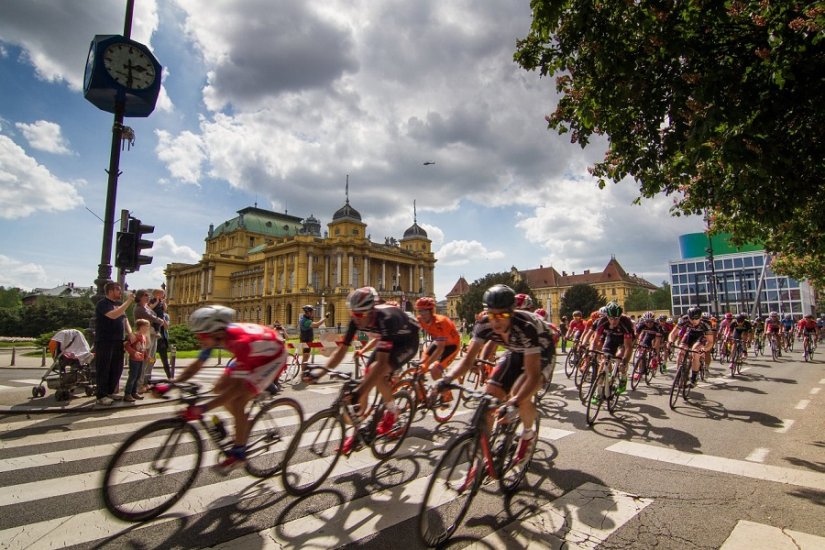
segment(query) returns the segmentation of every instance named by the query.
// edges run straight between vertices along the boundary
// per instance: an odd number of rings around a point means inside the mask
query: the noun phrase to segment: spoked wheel
[[[499,482],[502,491],[506,494],[510,494],[516,491],[527,473],[538,443],[540,423],[540,418],[537,414],[534,427],[535,434],[530,446],[520,460],[518,458],[518,453],[521,443],[521,439],[520,435],[523,431],[523,425],[520,420],[517,425],[515,430],[511,431],[507,440],[505,440],[505,452],[503,472]]]
[[[592,361],[588,361],[583,372],[577,366],[575,375],[576,379],[576,384],[579,391],[579,397],[582,404],[586,404],[593,379],[593,374],[597,366]]]
[[[675,409],[679,397],[682,392],[683,388],[686,384],[686,378],[687,374],[686,369],[686,365],[682,364],[676,370],[670,394],[669,403],[671,409]]]
[[[565,373],[568,379],[574,374],[574,370],[577,368],[580,358],[579,353],[575,350],[571,350],[567,355],[565,359]]]
[[[440,423],[448,422],[454,415],[463,398],[464,391],[452,389],[437,397],[432,409],[434,418]]]
[[[588,392],[586,406],[586,418],[589,425],[593,424],[598,416],[601,407],[605,399],[603,395],[606,373],[602,372],[592,381]]]
[[[292,383],[297,383],[300,379],[301,365],[298,357],[293,356],[289,361],[279,379],[279,383],[283,384]]]
[[[256,477],[265,478],[270,476],[280,470],[286,457],[286,453],[292,438],[300,428],[303,420],[303,412],[299,402],[289,398],[281,398],[266,404],[257,413],[253,419],[250,428],[250,433],[247,445],[247,458],[246,469],[248,473]]]
[[[772,339],[770,343],[771,351],[771,353],[773,361],[777,361],[778,359],[778,351],[777,346],[775,342],[776,341]]]
[[[479,488],[483,470],[483,457],[480,447],[472,434],[468,433],[454,441],[442,456],[431,475],[419,513],[419,534],[424,544],[430,547],[441,545],[451,537],[465,516],[473,499]]]
[[[302,496],[316,489],[326,480],[339,459],[339,448],[344,442],[345,427],[343,422],[331,409],[318,412],[303,424],[290,443],[282,469],[282,481],[287,492],[294,496]]]
[[[618,389],[620,379],[619,366],[617,363],[612,366],[612,375],[608,389],[609,394],[608,394],[606,399],[608,410],[611,415],[615,414],[620,396]]]
[[[385,459],[393,455],[401,445],[406,437],[415,412],[412,399],[408,393],[401,391],[393,393],[394,402],[398,412],[395,419],[393,426],[387,433],[380,435],[376,435],[372,442],[371,446],[373,455],[379,459]]]
[[[634,391],[638,387],[639,383],[643,376],[647,377],[649,368],[647,368],[647,361],[644,353],[639,353],[634,363],[631,375],[631,387]]]
[[[644,374],[645,383],[649,386],[653,378],[654,378],[659,367],[658,359],[654,365],[652,361],[647,362],[647,367]]]
[[[181,419],[173,418],[158,421],[143,427],[129,437],[114,454],[107,465],[103,480],[102,495],[105,506],[113,515],[122,520],[135,522],[144,521],[156,517],[174,505],[192,485],[198,473],[202,457],[202,442],[195,427]]]

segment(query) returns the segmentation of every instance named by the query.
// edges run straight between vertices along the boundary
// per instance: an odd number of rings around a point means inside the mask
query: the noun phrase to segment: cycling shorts
[[[279,376],[286,365],[287,353],[281,353],[279,357],[269,362],[255,368],[251,368],[241,364],[234,360],[230,361],[224,371],[224,375],[232,379],[243,380],[245,385],[252,395],[257,395],[264,390]]]
[[[389,364],[391,368],[391,373],[394,373],[409,362],[418,353],[419,343],[418,333],[412,333],[403,340],[394,342],[389,353]],[[376,360],[376,354],[380,351],[376,349],[372,353],[365,364],[370,365]]]
[[[501,387],[505,393],[509,394],[513,386],[519,377],[524,371],[524,353],[516,353],[507,351],[499,360],[490,377],[489,383]],[[550,352],[542,355],[540,362],[541,370],[541,375],[545,381],[551,379],[554,368],[554,353]]]
[[[450,365],[458,353],[458,346],[454,345],[446,345],[438,358],[434,355],[437,349],[437,343],[433,343],[424,351],[424,358],[432,360],[433,362],[437,361],[441,363],[441,366],[445,368]]]

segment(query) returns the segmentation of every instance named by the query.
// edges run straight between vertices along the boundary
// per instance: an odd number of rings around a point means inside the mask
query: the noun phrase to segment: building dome
[[[348,199],[345,205],[334,213],[333,218],[332,216],[333,221],[347,218],[356,220],[361,221],[361,216],[359,212],[350,206]]]
[[[403,239],[420,237],[421,238],[428,238],[426,231],[422,228],[415,222],[412,226],[405,231],[403,237]]]

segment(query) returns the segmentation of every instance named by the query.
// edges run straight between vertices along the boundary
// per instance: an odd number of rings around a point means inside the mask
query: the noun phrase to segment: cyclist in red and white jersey
[[[765,330],[768,340],[773,339],[777,350],[777,355],[781,357],[781,347],[780,334],[782,327],[780,320],[779,313],[776,311],[771,311],[765,323]]]
[[[197,336],[202,350],[197,359],[192,363],[176,378],[174,382],[185,382],[200,370],[215,348],[223,348],[234,355],[234,359],[226,368],[214,388],[217,397],[204,405],[189,406],[181,415],[188,421],[198,420],[207,411],[223,406],[232,414],[235,424],[234,446],[227,452],[227,458],[215,467],[216,472],[225,475],[246,463],[246,444],[250,429],[246,409],[247,403],[272,383],[284,368],[287,356],[285,345],[277,331],[265,326],[246,323],[233,323],[234,310],[219,304],[198,309],[189,318],[190,329]],[[169,390],[167,385],[157,384],[154,392],[162,394]]]
[[[813,314],[808,313],[797,323],[797,338],[801,339],[804,335],[808,335],[811,339],[815,346],[817,342],[817,325]]]

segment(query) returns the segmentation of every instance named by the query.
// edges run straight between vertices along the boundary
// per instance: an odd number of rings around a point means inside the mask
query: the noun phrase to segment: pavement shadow
[[[807,460],[794,457],[784,457],[784,460],[796,466],[798,466],[817,472],[821,473],[825,473],[825,462],[815,462]]]

